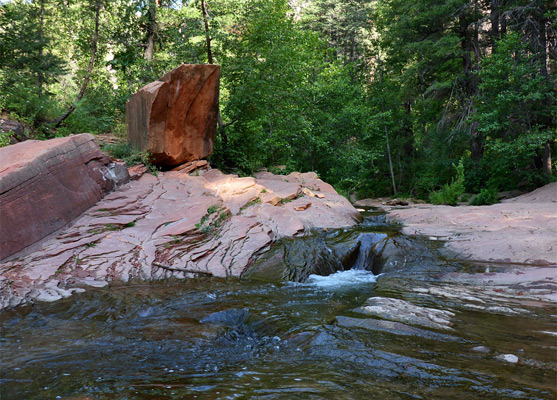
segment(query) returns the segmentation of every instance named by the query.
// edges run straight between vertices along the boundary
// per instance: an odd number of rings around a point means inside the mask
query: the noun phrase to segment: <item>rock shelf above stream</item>
[[[489,206],[461,206],[457,207],[420,204],[398,209],[389,209],[389,218],[402,224],[402,232],[408,235],[422,235],[434,240],[438,240],[444,243],[444,254],[451,258],[476,262],[513,263],[534,266],[557,267],[557,182],[553,182],[532,192]]]
[[[238,277],[278,240],[285,237],[301,237],[315,229],[348,227],[356,225],[361,217],[354,207],[328,184],[320,180],[315,173],[292,173],[284,177],[263,171],[254,177],[241,178],[235,175],[227,175],[213,169],[194,176],[182,171],[163,172],[155,176],[146,173],[140,179],[128,183],[108,195],[52,238],[45,241],[39,249],[28,254],[23,254],[0,265],[0,308],[17,306],[34,300],[53,301],[92,286],[104,286],[113,281],[146,280],[193,276]]]

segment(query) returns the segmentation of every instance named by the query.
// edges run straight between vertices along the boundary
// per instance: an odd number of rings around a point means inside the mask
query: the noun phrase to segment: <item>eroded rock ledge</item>
[[[89,286],[104,286],[114,280],[142,279],[146,280],[190,276],[196,272],[219,277],[238,277],[278,239],[288,236],[302,236],[314,228],[337,228],[355,225],[361,217],[348,201],[313,173],[293,173],[287,176],[277,176],[267,172],[260,173],[253,177],[240,178],[234,175],[225,175],[217,170],[210,170],[197,177],[181,171],[161,173],[156,177],[148,174],[123,186],[107,196],[61,232],[58,236],[45,242],[40,250],[21,258],[0,265],[0,308],[11,307],[38,300],[51,301],[68,296]]]
[[[425,235],[432,239],[444,242],[444,251],[449,257],[464,260],[500,263],[516,263],[534,266],[557,266],[557,181],[529,193],[491,206],[462,206],[458,207],[422,205],[401,209],[396,209],[389,212],[389,217],[403,224],[402,232],[409,235]]]

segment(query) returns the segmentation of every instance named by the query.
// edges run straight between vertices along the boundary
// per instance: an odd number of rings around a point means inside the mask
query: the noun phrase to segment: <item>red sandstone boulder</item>
[[[10,146],[0,148],[0,259],[4,259],[43,238],[67,224],[101,199],[106,192],[113,190],[119,183],[129,179],[126,168],[110,161],[95,142],[94,135],[82,134],[73,136],[45,141],[30,140]]]
[[[216,130],[219,99],[220,66],[214,65],[204,65],[182,64],[157,81],[148,84],[133,95],[127,103],[126,112],[128,137],[133,147],[143,151],[147,151],[152,155],[154,164],[173,166],[208,157],[212,152]]]

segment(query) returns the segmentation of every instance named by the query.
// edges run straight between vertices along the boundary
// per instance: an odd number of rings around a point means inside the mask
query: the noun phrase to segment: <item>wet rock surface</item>
[[[365,218],[357,227],[350,229],[329,229],[322,231],[315,231],[303,238],[290,239],[286,238],[274,244],[269,252],[258,258],[253,266],[243,276],[267,282],[280,282],[284,281],[303,282],[312,274],[327,276],[339,271],[354,270],[369,271],[376,275],[406,275],[453,271],[451,267],[440,267],[437,261],[438,253],[421,238],[414,238],[398,234],[398,227],[388,223],[382,215],[373,215]]]
[[[129,176],[125,167],[110,160],[99,148],[93,135],[83,134],[45,141],[30,140],[0,149],[0,259],[4,259],[45,237],[63,227],[101,199],[107,193],[129,180]]]
[[[383,262],[380,269],[385,275],[378,278],[378,287],[385,288],[388,295],[393,291],[406,293],[405,300],[445,304],[453,308],[473,312],[485,312],[494,315],[533,315],[532,307],[540,309],[554,306],[557,301],[557,189],[556,182],[539,189],[491,206],[474,207],[464,206],[454,207],[417,204],[402,208],[384,207],[380,202],[368,200],[359,204],[382,208],[387,212],[387,219],[400,223],[402,235],[384,244],[384,249],[378,260]],[[439,269],[440,263],[426,248],[434,249],[445,261],[445,265]],[[416,251],[424,256],[419,259],[413,257],[409,260],[404,259]],[[420,268],[414,268],[416,260]],[[374,223],[381,222],[376,216]]]
[[[342,316],[336,317],[336,324],[343,327],[352,329],[357,328],[373,331],[389,333],[393,335],[410,336],[414,336],[426,339],[445,341],[461,341],[457,337],[432,331],[416,328],[400,322],[388,320],[379,320],[371,318],[354,318]]]
[[[455,314],[449,311],[425,307],[418,306],[404,300],[392,298],[376,297],[372,297],[367,299],[364,305],[354,310],[355,312],[388,320],[400,322],[407,324],[442,330],[451,330],[451,319]]]
[[[497,308],[498,303],[510,302],[516,304],[532,302],[548,302],[557,303],[557,278],[555,268],[551,267],[536,267],[509,265],[505,266],[484,265],[480,263],[475,265],[475,271],[469,271],[449,272],[438,277],[438,282],[441,287],[430,288],[429,292],[449,298],[457,296],[470,300],[472,304],[488,306]],[[513,307],[514,312],[519,312],[521,308],[515,309]]]
[[[268,254],[283,260],[287,252],[290,262],[312,269],[312,262],[327,253],[338,268],[368,268],[336,272],[328,276],[311,275],[305,282],[262,282],[254,280],[220,280],[197,274],[195,279],[171,279],[146,283],[132,280],[126,284],[115,281],[108,287],[85,286],[88,291],[68,299],[5,310],[0,315],[0,326],[3,332],[2,355],[4,381],[0,393],[8,399],[79,398],[150,398],[154,396],[185,398],[259,397],[272,398],[312,398],[555,399],[555,304],[529,294],[507,291],[522,274],[512,274],[516,266],[458,263],[438,257],[438,242],[402,235],[396,226],[389,226],[382,215],[374,214],[355,227],[312,231],[294,240],[286,237],[275,242]],[[376,277],[369,272],[381,255],[373,252],[399,240],[406,244],[384,258],[404,261]],[[495,272],[502,278],[485,285],[472,279],[477,274],[482,280]],[[388,310],[377,315],[353,311],[368,306]],[[250,208],[267,204],[262,200],[242,209],[238,216],[250,219],[245,214]],[[302,246],[290,246],[289,242],[307,242],[306,259]],[[252,188],[249,180],[242,180],[240,186],[247,192]],[[107,281],[93,281],[101,286]]]
[[[264,178],[240,178],[234,175],[225,175],[216,170],[210,170],[199,176],[191,176],[182,171],[160,173],[157,177],[146,174],[108,195],[55,237],[46,241],[40,250],[0,265],[0,301],[2,308],[15,306],[37,299],[51,301],[65,297],[75,290],[93,286],[102,286],[114,281],[146,280],[193,276],[197,273],[219,277],[238,277],[278,240],[288,236],[304,236],[313,229],[338,228],[356,225],[360,216],[350,203],[312,173],[277,176],[265,173]],[[294,210],[299,198],[274,204],[272,197],[277,196],[286,199],[292,195],[301,196],[303,188],[308,188],[324,196],[312,199],[313,206],[303,211]]]

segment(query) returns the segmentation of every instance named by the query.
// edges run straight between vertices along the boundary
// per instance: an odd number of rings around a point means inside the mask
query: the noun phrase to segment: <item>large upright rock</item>
[[[128,178],[127,170],[122,166],[113,163],[100,150],[92,134],[81,134],[79,135],[44,141],[31,140],[0,148],[0,259],[6,258],[45,237],[67,224],[102,198],[105,193],[113,189]]]
[[[219,99],[219,89],[220,67],[216,65],[203,65],[183,64],[168,73],[159,80],[146,85],[131,97],[126,106],[127,129],[130,142],[134,148],[151,153],[154,164],[171,166],[208,157],[212,152],[216,130]]]

